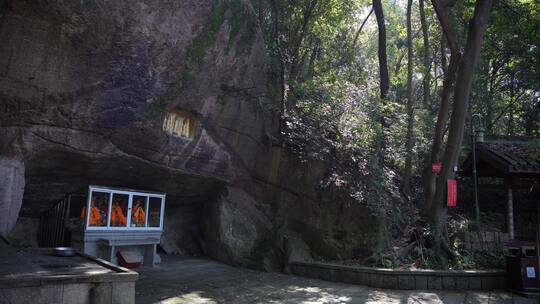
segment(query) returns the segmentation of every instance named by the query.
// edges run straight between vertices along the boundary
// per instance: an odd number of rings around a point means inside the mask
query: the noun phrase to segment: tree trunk
[[[419,9],[421,25],[423,36],[423,62],[424,66],[423,89],[423,104],[426,109],[431,109],[430,87],[431,77],[431,64],[430,55],[429,34],[428,27],[425,14],[424,0],[419,0]]]
[[[373,5],[372,7],[368,14],[362,23],[355,35],[355,37],[353,41],[353,47],[355,47],[357,43],[359,36],[362,30],[367,22],[369,18],[373,12]]]
[[[441,94],[441,101],[437,116],[437,120],[433,137],[433,142],[429,162],[426,166],[427,169],[434,163],[439,162],[443,146],[445,131],[448,119],[450,106],[454,83],[456,78],[456,74],[460,60],[461,54],[459,51],[457,42],[458,40],[454,30],[450,25],[449,18],[450,9],[447,2],[443,2],[440,0],[432,0],[432,4],[435,10],[446,39],[442,39],[441,44],[441,60],[443,64],[444,78]],[[423,214],[428,215],[429,211],[432,207],[436,188],[436,175],[430,170],[425,170],[426,174],[424,178],[424,199]],[[446,58],[446,53],[445,40],[450,50],[450,63],[446,68],[444,65]]]
[[[386,32],[384,16],[381,0],[373,0],[373,9],[375,13],[377,21],[378,31],[378,59],[379,63],[380,85],[380,94],[381,100],[385,100],[387,96],[390,87],[389,82],[388,67],[387,63],[386,42]]]
[[[446,192],[446,186],[447,180],[454,177],[453,166],[457,165],[458,158],[461,148],[468,106],[469,98],[474,70],[476,68],[490,11],[492,4],[492,0],[478,0],[475,5],[473,18],[469,22],[467,39],[463,55],[460,60],[454,92],[454,100],[448,138],[446,147],[442,162],[442,167],[437,184],[435,198],[429,214],[429,219],[433,229],[435,245],[433,249],[437,251],[444,247],[446,238],[445,234],[446,220],[446,209],[444,197]]]
[[[486,113],[485,122],[487,135],[491,133],[492,122],[493,112],[493,107],[492,103],[493,101],[494,91],[493,93],[495,79],[493,69],[494,71],[494,60],[490,60],[490,76],[488,80],[488,85],[487,89],[488,93],[487,96]]]
[[[508,114],[507,129],[506,134],[510,135],[514,135],[514,108],[509,106],[508,110],[509,110]],[[509,104],[514,104],[515,99],[514,86],[515,79],[514,72],[511,72],[510,83],[510,99]]]
[[[286,80],[285,75],[286,71],[286,66],[284,60],[284,55],[281,50],[282,50],[280,39],[280,33],[283,31],[280,27],[280,8],[277,6],[279,5],[277,1],[269,1],[270,8],[273,21],[272,36],[272,40],[275,46],[277,58],[279,61],[279,76],[280,102],[280,111],[281,113],[279,121],[279,134],[282,134],[281,130],[284,130],[284,121],[283,117],[287,116],[287,105],[286,103],[287,97]]]
[[[300,71],[300,60],[301,58],[300,53],[300,49],[303,41],[307,32],[308,27],[311,21],[311,18],[315,9],[317,5],[317,0],[311,0],[308,5],[305,9],[303,16],[302,23],[300,27],[295,34],[295,41],[291,53],[291,62],[289,70],[289,81],[295,81]]]
[[[412,33],[412,23],[411,18],[412,0],[408,0],[407,11],[407,60],[408,58],[407,67],[407,90],[406,94],[407,100],[406,109],[407,107],[407,125],[406,148],[405,170],[402,183],[402,191],[408,198],[410,195],[410,181],[412,173],[412,160],[414,140],[413,137],[414,113],[412,95],[413,54]]]
[[[380,136],[377,140],[376,144],[376,150],[379,151],[379,161],[382,168],[385,162],[386,138],[386,131],[388,127],[388,124],[385,117],[385,112],[386,100],[390,86],[389,79],[386,48],[386,31],[383,10],[381,0],[373,0],[373,11],[375,12],[378,29],[378,56],[379,66],[380,88],[380,92],[381,106],[382,110],[380,116],[381,131]]]

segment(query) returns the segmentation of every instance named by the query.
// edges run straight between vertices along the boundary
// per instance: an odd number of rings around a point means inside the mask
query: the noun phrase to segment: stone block
[[[341,277],[342,281],[341,282],[352,284],[355,284],[356,282],[356,274],[354,271],[346,270],[341,270]]]
[[[482,281],[480,277],[469,277],[469,289],[472,290],[481,290],[482,288]]]
[[[86,283],[84,284],[65,284],[63,290],[62,302],[60,303],[67,304],[93,304],[99,302],[92,302],[90,298],[90,291],[94,286],[91,284]]]
[[[362,274],[358,272],[354,271],[347,271],[347,282],[350,284],[361,284],[361,280]]]
[[[416,275],[415,278],[415,289],[420,290],[427,290],[428,288],[428,277],[426,276],[420,275]]]
[[[314,278],[318,278],[319,272],[317,268],[315,267],[306,267],[305,276],[307,277]]]
[[[108,304],[112,304],[112,284],[114,283],[107,282],[103,282],[105,283],[93,284],[91,287],[89,295],[90,297],[90,303]]]
[[[17,288],[3,289],[3,299],[1,296],[2,303],[24,303],[41,304],[58,303],[62,303],[62,285],[46,285],[38,287],[31,287]]]
[[[487,232],[478,232],[479,238],[479,242],[485,242],[486,240],[487,235],[486,237]]]
[[[441,277],[437,276],[428,276],[427,282],[427,286],[429,290],[441,290],[442,288],[442,281]]]
[[[357,280],[357,284],[362,285],[367,285],[368,281],[368,274],[364,272],[357,272],[356,275]]]
[[[135,304],[135,282],[114,282],[112,286],[112,304]]]
[[[306,268],[303,266],[291,264],[290,267],[291,272],[296,275],[301,276],[305,276],[306,274]]]
[[[330,281],[331,281],[331,269],[325,268],[319,268],[319,273],[318,278],[323,280]]]
[[[393,289],[399,289],[399,287],[398,276],[392,273],[388,273],[390,274],[381,274],[382,282],[381,281],[382,287],[382,288]]]
[[[335,282],[334,279],[336,270],[335,269],[331,269],[326,268],[323,272],[324,280],[328,281]]]
[[[375,282],[377,278],[376,279],[376,274],[372,273],[366,273],[366,285],[372,287],[376,287],[376,282]]]
[[[446,277],[442,277],[442,285],[444,290],[455,290],[456,288],[456,281],[455,277],[451,276],[444,276]]]
[[[482,290],[489,290],[500,289],[504,288],[505,282],[505,278],[501,276],[486,276],[488,277],[483,277],[481,278]]]
[[[456,277],[456,290],[465,290],[469,289],[469,278],[467,277]]]
[[[342,271],[338,269],[332,269],[330,272],[331,278],[330,276],[330,281],[335,282],[342,282]]]
[[[372,276],[371,281],[372,285],[370,286],[377,288],[384,288],[383,275],[377,273],[373,273]]]
[[[410,290],[415,289],[415,277],[412,275],[399,275],[398,278],[399,289]]]
[[[493,285],[493,289],[506,289],[508,285],[507,284],[507,280],[505,276],[498,276],[497,278],[496,276],[493,282],[492,281]]]

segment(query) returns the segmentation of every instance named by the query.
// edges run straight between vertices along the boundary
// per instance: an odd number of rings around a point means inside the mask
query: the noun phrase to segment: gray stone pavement
[[[322,303],[393,303],[397,304],[428,303],[440,303],[451,304],[464,303],[468,304],[479,303],[530,304],[539,302],[504,292],[451,292],[403,291],[379,289],[369,287],[329,282],[289,275],[263,272],[230,266],[211,260],[200,258],[187,258],[168,256],[163,258],[163,263],[158,265],[154,268],[143,267],[137,270],[141,274],[136,286],[136,304],[154,303],[175,304],[236,303],[240,304],[255,303],[302,303],[309,304]]]

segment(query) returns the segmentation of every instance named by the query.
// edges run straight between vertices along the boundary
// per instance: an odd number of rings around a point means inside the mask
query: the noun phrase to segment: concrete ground
[[[201,258],[185,258],[169,256],[163,258],[163,263],[153,268],[143,267],[137,270],[141,274],[136,286],[136,304],[157,303],[188,303],[192,304],[213,303],[232,303],[236,304],[259,303],[303,303],[307,304],[322,303],[392,303],[398,304],[419,303],[446,303],[450,304],[463,303],[506,303],[511,304],[540,303],[535,300],[525,298],[503,292],[449,292],[403,291],[377,289],[369,287],[329,282],[289,275],[263,272],[241,268],[237,268],[214,261]]]

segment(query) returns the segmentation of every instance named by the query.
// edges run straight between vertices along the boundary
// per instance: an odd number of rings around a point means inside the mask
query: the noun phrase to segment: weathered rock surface
[[[38,247],[38,240],[37,238],[39,226],[39,219],[35,218],[23,217],[19,217],[14,227],[9,234],[7,238],[9,240],[10,244],[16,247],[21,248],[34,247],[32,248]]]
[[[226,194],[219,199],[208,204],[203,212],[208,215],[204,220],[205,237],[213,241],[207,243],[207,253],[219,259],[245,265],[255,265],[262,259],[261,254],[264,254],[264,248],[269,248],[267,242],[271,242],[273,234],[273,226],[267,215],[260,209],[266,207],[242,190],[237,188],[227,187]]]
[[[327,173],[324,164],[316,163],[301,164],[292,156],[272,144],[278,136],[278,100],[275,96],[276,87],[263,39],[249,2],[238,0],[151,2],[139,0],[103,1],[44,0],[38,1],[11,0],[2,2],[0,9],[0,198],[0,234],[6,235],[13,226],[22,203],[21,215],[34,217],[68,193],[82,190],[89,184],[106,185],[167,192],[167,202],[163,246],[166,251],[195,254],[202,252],[225,262],[275,270],[282,268],[285,261],[309,256],[344,257],[369,252],[371,245],[376,241],[378,222],[366,208],[345,198],[337,192],[318,189],[318,181]],[[172,136],[161,130],[167,111],[177,109],[191,112],[199,121],[193,140]]]
[[[143,1],[91,1],[82,3],[77,1],[44,1],[40,2],[10,1],[3,7],[0,34],[0,84],[2,141],[0,147],[3,154],[11,153],[23,158],[28,175],[25,202],[32,204],[54,199],[93,180],[115,184],[146,185],[179,196],[187,192],[190,197],[202,196],[199,200],[204,201],[209,178],[227,182],[234,180],[248,170],[256,172],[261,163],[258,151],[263,150],[266,136],[275,130],[273,113],[264,110],[264,103],[273,102],[267,95],[268,78],[265,51],[261,35],[249,27],[250,17],[245,7],[245,16],[236,16],[234,21],[228,2],[186,1],[164,4],[147,4]],[[170,136],[160,130],[166,111],[177,108],[192,111],[199,119],[199,128],[193,140]],[[248,30],[231,34],[233,21]],[[150,176],[156,185],[147,185]],[[174,180],[185,179],[179,186]]]
[[[199,224],[200,216],[198,209],[187,206],[168,206],[165,216],[164,222],[166,223],[160,244],[163,250],[168,254],[173,254],[197,256],[204,255],[204,242]]]
[[[0,235],[6,236],[13,228],[17,220],[23,197],[25,183],[24,174],[24,163],[14,158],[0,157]]]

